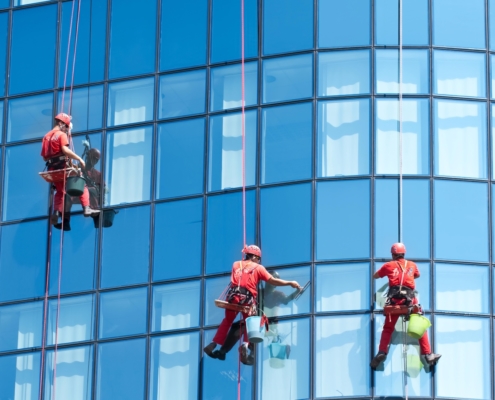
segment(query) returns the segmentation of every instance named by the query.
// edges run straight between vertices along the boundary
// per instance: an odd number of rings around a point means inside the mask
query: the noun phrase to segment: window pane
[[[298,319],[270,324],[270,331],[273,335],[272,339],[265,340],[258,347],[260,352],[257,356],[258,360],[258,378],[261,382],[258,386],[258,398],[263,399],[284,400],[307,399],[310,395],[310,319]],[[284,384],[274,384],[274,382],[284,382]]]
[[[478,48],[485,48],[485,0],[474,0],[467,2],[463,0],[434,0],[432,5],[433,15],[433,45],[440,46]]]
[[[262,136],[262,183],[271,183],[285,181],[298,180],[312,178],[312,122],[313,110],[312,103],[302,103],[302,104],[274,107],[263,109]]]
[[[318,160],[317,177],[323,177],[354,175],[370,174],[370,103],[369,99],[359,99],[355,100],[349,100],[322,102],[318,103]]]
[[[146,339],[139,339],[99,344],[98,349],[97,391],[96,400],[137,400],[144,399],[145,387],[146,351]]]
[[[107,133],[107,140],[105,178],[108,188],[105,194],[105,204],[112,205],[150,200],[151,178],[151,171],[153,128],[152,126],[108,132]]]
[[[458,362],[446,363],[436,374],[436,396],[472,399],[487,399],[491,397],[490,381],[490,348],[489,319],[468,317],[436,316],[434,326],[437,345],[436,352],[442,354],[444,359],[459,360],[469,358],[470,362]]]
[[[263,60],[263,103],[283,101],[313,97],[313,58],[312,54],[305,54],[293,56]]]
[[[303,184],[261,189],[261,236],[262,240],[261,247],[264,251],[263,262],[265,266],[311,261],[311,239],[312,223],[311,218],[312,184]]]
[[[233,262],[240,259],[242,255],[240,251],[243,247],[243,208],[242,193],[238,192],[216,196],[209,196],[207,206],[207,221],[206,262],[206,271],[208,274],[221,272],[230,272]],[[246,241],[249,243],[255,243],[255,220],[256,216],[255,209],[256,193],[253,191],[246,191]]]
[[[376,131],[376,174],[400,174],[400,162],[402,162],[402,174],[429,174],[429,99],[403,99],[402,104],[402,114],[400,110],[400,102],[395,99],[376,99],[376,117],[375,121]],[[400,116],[402,116],[402,157],[399,157],[400,153]]]
[[[206,63],[207,34],[208,9],[208,0],[202,0],[180,1],[170,0],[162,0],[161,9],[160,58],[160,71],[191,67],[198,65],[202,65]]]
[[[26,222],[19,224],[7,225],[2,227],[0,239],[0,301],[8,301],[40,297],[44,294],[45,284],[47,229],[47,220],[39,220],[41,221]],[[29,244],[29,251],[26,251],[26,244]]]
[[[494,0],[488,0],[489,23],[489,36],[490,50],[494,50],[495,48],[495,4]]]
[[[219,299],[222,293],[230,283],[230,275],[219,278],[207,279],[206,282],[206,289],[204,307],[205,305],[204,320],[203,325],[217,325],[221,322],[225,315],[225,310],[215,306],[214,301],[215,299]],[[213,337],[214,333],[210,336]]]
[[[442,259],[488,262],[488,198],[487,185],[482,183],[439,180],[434,183],[434,189],[435,259]]]
[[[47,356],[45,372],[44,398],[58,400],[68,399],[75,400],[91,400],[92,396],[93,360],[93,346],[86,346],[66,349],[58,349],[56,358],[53,351],[47,352]],[[56,361],[56,367],[53,365]]]
[[[147,329],[147,294],[148,290],[145,286],[144,288],[106,292],[100,294],[100,304],[99,339],[137,334],[146,333]]]
[[[107,125],[111,126],[148,121],[153,119],[154,78],[143,79],[114,83],[109,85],[108,110],[108,117]]]
[[[242,113],[233,113],[231,114],[214,116],[210,117],[210,135],[209,158],[208,187],[209,191],[221,190],[242,187],[243,181],[242,175],[243,171],[243,164]],[[256,184],[256,167],[257,119],[257,110],[252,110],[245,113],[245,152],[245,182],[247,186]]]
[[[6,70],[8,46],[9,13],[5,12],[0,14],[0,96],[5,96],[6,80]],[[8,7],[8,1],[2,0],[4,1],[0,1],[0,7]]]
[[[316,319],[315,368],[315,397],[370,396],[370,368],[361,368],[361,366],[367,367],[369,360],[369,351],[361,351],[370,348],[369,321],[368,315],[321,317]],[[338,362],[329,362],[329,360],[341,360]]]
[[[150,227],[150,206],[142,206],[123,209],[118,209],[119,213],[117,217],[114,221],[113,229],[104,229],[103,234],[102,246],[101,279],[100,286],[104,288],[134,284],[143,283],[148,281],[149,271],[149,261],[150,241],[149,237]]]
[[[156,204],[155,209],[154,262],[153,275],[153,281],[191,276],[201,274],[202,268],[203,207],[203,197],[194,199]],[[187,249],[187,251],[177,251],[177,249]]]
[[[150,18],[150,16],[155,16],[157,11],[157,0],[141,0],[136,8],[134,0],[112,1],[111,18],[110,41],[109,74],[109,79],[154,72],[155,68],[155,58],[156,18]],[[136,29],[130,29],[130,27],[139,27],[139,34],[136,34]]]
[[[429,50],[403,50],[402,59],[402,93],[406,94],[429,93]],[[375,87],[376,93],[399,93],[400,66],[399,61],[399,51],[394,49],[388,50],[376,50],[376,76]]]
[[[486,58],[485,54],[454,51],[446,51],[436,50],[433,52],[434,74],[434,86],[433,90],[435,94],[464,96],[471,97],[486,97],[486,84],[485,80],[486,70]]]
[[[0,380],[0,392],[2,396],[2,400],[16,399],[23,400],[39,400],[40,374],[40,352],[0,357],[0,375],[3,377]]]
[[[158,130],[158,141],[156,195],[157,198],[168,198],[202,193],[204,182],[205,142],[205,118],[168,123],[159,125]]]
[[[358,310],[365,310],[369,308],[370,290],[370,263],[353,263],[351,264],[341,264],[319,265],[316,268],[316,311],[320,312]]]
[[[282,8],[278,0],[265,0],[263,12],[263,54],[265,55],[303,50],[313,48],[313,0],[286,0]]]
[[[212,12],[211,43],[210,48],[211,53],[210,62],[215,63],[232,60],[241,59],[241,2],[228,0],[212,0]],[[245,0],[244,5],[244,33],[245,57],[248,58],[258,56],[258,0]]]
[[[22,9],[13,12],[12,23],[12,41],[11,45],[9,79],[10,84],[9,89],[10,95],[54,88],[54,72],[56,56],[57,10],[57,4],[52,4],[46,6]],[[33,73],[32,69],[35,64],[37,72]]]
[[[38,95],[9,100],[8,107],[7,142],[24,140],[38,138],[42,138],[53,126],[53,93]]]
[[[215,111],[241,107],[242,105],[242,85],[241,64],[234,64],[211,69],[210,111]],[[245,106],[257,104],[258,68],[258,62],[249,62],[245,64]]]
[[[370,257],[370,180],[352,180],[350,181],[341,181],[321,182],[317,184],[316,215],[316,256],[317,260],[330,259],[353,259]]]
[[[206,87],[206,70],[202,69],[193,71],[160,76],[160,83],[159,118],[170,118],[203,113],[206,111],[205,93]]]
[[[435,304],[436,310],[460,312],[485,313],[489,313],[489,272],[488,267],[484,266],[449,264],[435,264]]]
[[[77,89],[73,89],[72,94],[72,108],[71,113],[73,125],[72,133],[96,129],[100,129],[102,126],[103,108],[103,85],[98,85]],[[63,109],[62,104],[63,92],[59,92],[58,101],[59,109]],[[69,92],[66,92],[64,101],[67,106],[68,104]],[[71,3],[63,3],[67,5]]]
[[[199,332],[152,338],[151,347],[151,365],[149,391],[149,400],[166,400],[170,399],[183,400],[195,400],[199,398],[198,387],[199,378],[198,376],[200,360],[198,358],[200,341]]]
[[[94,336],[94,295],[86,295],[82,296],[62,298],[59,305],[57,300],[49,300],[49,306],[47,340],[47,345],[60,344],[84,341],[93,340]]]
[[[371,29],[371,7],[370,0],[348,0],[344,1],[338,0],[320,0],[318,12],[318,47],[340,47],[366,45],[371,45],[370,33]]]
[[[339,51],[323,53],[318,53],[318,96],[350,95],[353,94],[365,94],[370,93],[371,89],[370,84],[370,50],[356,50],[354,51]]]
[[[0,307],[0,351],[14,350],[41,346],[43,311],[43,301],[32,302]]]
[[[472,178],[486,178],[487,174],[486,145],[487,140],[486,113],[486,103],[442,100],[434,100],[434,107],[435,119],[434,124],[435,160],[434,174],[440,176],[450,176]]]
[[[165,285],[153,286],[153,292],[152,331],[165,331],[199,326],[201,293],[200,280]]]

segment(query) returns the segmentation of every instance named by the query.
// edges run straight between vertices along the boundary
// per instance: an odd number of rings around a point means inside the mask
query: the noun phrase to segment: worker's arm
[[[301,287],[298,283],[297,281],[288,281],[276,278],[274,278],[273,276],[266,282],[274,286],[290,286],[297,289],[300,289]]]
[[[81,157],[80,157],[75,153],[67,146],[62,146],[62,153],[66,156],[72,159],[76,160],[80,163],[82,168],[86,167],[85,166],[85,164]]]
[[[373,278],[376,279],[380,279],[381,277],[378,272],[378,271],[374,273]]]

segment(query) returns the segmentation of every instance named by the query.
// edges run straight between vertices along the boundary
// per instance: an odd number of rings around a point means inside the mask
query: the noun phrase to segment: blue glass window
[[[41,149],[40,143],[33,143],[31,144],[16,146],[10,146],[5,149],[5,161],[4,174],[3,201],[2,207],[3,211],[2,221],[14,220],[34,216],[46,215],[48,210],[49,186],[44,180],[39,177],[38,173],[44,170],[44,163],[39,154]]]
[[[10,58],[9,95],[54,88],[54,73],[56,54],[57,22],[57,4],[52,4],[46,6],[22,9],[13,12],[11,49]],[[33,73],[33,66],[36,66],[36,73]]]
[[[2,377],[0,381],[0,392],[3,400],[13,399],[32,400],[39,400],[40,376],[40,368],[41,352],[32,353],[16,355],[12,355],[0,357],[0,373]]]
[[[146,338],[114,342],[99,344],[98,349],[97,382],[96,399],[99,400],[131,400],[144,399],[145,385],[146,355]]]
[[[263,12],[263,54],[266,55],[280,53],[291,52],[313,48],[313,6],[314,2],[311,0],[286,0],[282,5],[276,0],[265,0],[263,3],[264,7]]]
[[[212,0],[212,16],[211,39],[210,52],[211,50],[210,62],[215,63],[232,60],[241,59],[241,2],[228,0]],[[244,32],[245,58],[254,57],[258,55],[258,0],[244,0]]]
[[[6,73],[8,41],[9,13],[0,13],[0,96],[5,96],[6,80],[7,80]],[[9,0],[6,1],[0,1],[0,7],[8,7]],[[6,3],[5,5],[1,2]]]
[[[263,103],[283,101],[313,97],[313,54],[300,55],[278,58],[268,59],[263,61]]]
[[[489,23],[489,36],[490,50],[494,50],[495,48],[495,1],[493,0],[488,0]]]
[[[76,89],[72,90],[72,105],[71,112],[73,127],[71,132],[79,132],[96,129],[100,129],[102,127],[103,107],[103,85],[99,85]],[[70,93],[67,91],[64,97],[63,92],[59,92],[58,99],[58,109],[69,109],[62,106],[62,100],[68,106]]]
[[[204,319],[203,325],[217,325],[221,322],[225,315],[225,310],[215,306],[214,301],[215,299],[219,299],[221,295],[230,283],[230,275],[217,278],[207,279],[205,284]],[[236,260],[240,259],[239,255],[237,258],[231,260]],[[229,266],[231,267],[232,261]]]
[[[450,176],[472,178],[487,178],[487,145],[486,104],[477,102],[442,100],[434,100],[434,141],[435,145],[434,162],[434,174],[438,176]]]
[[[202,193],[204,182],[205,142],[205,118],[175,122],[159,125],[158,132],[158,141],[156,195],[157,198],[168,198]]]
[[[141,288],[100,293],[99,335],[99,339],[145,333],[147,330],[147,303],[148,291],[146,287]]]
[[[414,175],[423,174],[429,174],[429,101],[425,99],[403,99],[402,104],[402,114],[399,101],[395,99],[377,99],[375,110],[376,114],[375,125],[376,131],[375,135],[376,143],[375,154],[376,158],[375,167],[377,174],[399,174],[401,169],[400,163],[402,160],[402,173]],[[399,157],[400,153],[400,116],[402,116],[402,157]]]
[[[109,79],[154,72],[155,68],[155,58],[156,22],[156,18],[149,18],[157,13],[157,0],[143,0],[139,2],[139,7],[135,7],[134,0],[122,0],[124,1],[112,2],[111,17],[110,40],[109,73]],[[135,29],[130,29],[130,27],[139,27],[139,35]]]
[[[201,295],[201,282],[198,280],[165,285],[155,286],[153,288],[152,331],[164,331],[195,327],[199,326]]]
[[[107,137],[105,179],[108,188],[105,194],[105,204],[112,205],[129,203],[149,200],[151,195],[151,173],[153,126],[107,132]]]
[[[32,302],[0,307],[0,351],[14,350],[40,346],[42,339],[43,301]]]
[[[150,241],[149,237],[150,227],[150,206],[142,206],[122,209],[119,209],[119,213],[115,217],[112,229],[105,229],[103,232],[102,249],[101,276],[100,287],[105,288],[148,282],[149,270],[149,262]]]
[[[241,64],[234,64],[211,69],[210,111],[216,111],[242,107],[242,85]],[[258,81],[258,62],[250,62],[245,64],[245,106],[248,106],[257,104],[258,92],[257,93]]]
[[[154,78],[147,78],[143,79],[114,83],[109,85],[107,126],[111,126],[148,121],[153,119]]]
[[[243,213],[242,193],[238,192],[215,196],[208,196],[207,210],[206,269],[206,273],[230,272],[233,262],[240,259],[242,255],[240,251],[243,247]],[[254,243],[255,233],[255,203],[256,193],[253,191],[246,191],[246,241],[249,243]]]
[[[208,189],[210,191],[220,190],[241,187],[243,183],[243,162],[242,117],[242,113],[233,113],[231,114],[214,116],[210,118],[210,137],[209,156]],[[256,184],[256,153],[257,131],[257,110],[253,110],[245,112],[245,182],[247,186]]]
[[[402,55],[402,93],[407,94],[429,93],[429,50],[403,50]],[[375,56],[376,69],[375,93],[399,93],[400,66],[399,61],[399,51],[394,49],[376,50]]]
[[[44,2],[47,1],[51,1],[49,0],[14,0],[14,6],[26,5],[31,4]]]
[[[363,46],[371,44],[371,0],[348,0],[344,1],[338,0],[320,0],[318,11],[318,47],[334,47]]]
[[[434,228],[435,258],[438,259],[488,262],[488,221],[486,217],[488,213],[488,190],[487,185],[483,183],[436,180],[434,186]]]
[[[261,247],[264,251],[263,262],[264,266],[311,261],[311,241],[312,221],[311,214],[312,192],[312,184],[302,184],[262,189],[261,194]]]
[[[478,48],[485,48],[485,0],[472,0],[468,2],[461,0],[433,0],[432,4],[433,18],[433,45],[440,46],[455,47]]]
[[[354,50],[352,51],[339,51],[320,53],[318,55],[318,96],[350,95],[355,94],[366,94],[371,92],[370,79],[370,50]]]
[[[164,400],[168,398],[186,400],[195,400],[199,398],[198,387],[199,378],[198,374],[200,361],[199,356],[199,347],[200,341],[199,332],[188,333],[151,338],[151,365],[149,389],[149,399]]]
[[[155,211],[155,222],[153,276],[153,281],[171,279],[197,275],[201,274],[202,266],[203,209],[203,198],[201,198],[156,204]],[[176,250],[188,248],[186,252]]]
[[[39,95],[20,98],[9,100],[8,105],[7,142],[23,140],[43,137],[54,125],[53,114],[53,93]]]
[[[364,175],[370,173],[370,108],[370,101],[366,99],[319,102],[318,107],[318,158],[317,177],[323,177],[353,175]]]
[[[434,84],[433,90],[434,94],[463,96],[468,97],[486,97],[486,84],[485,80],[486,70],[486,54],[465,52],[436,50],[433,52],[434,74],[433,80]]]
[[[369,362],[369,351],[361,351],[370,348],[370,320],[368,315],[320,317],[316,319],[315,346],[315,396],[319,398],[324,397],[353,397],[370,395],[370,368],[361,368],[357,366],[367,366]],[[341,360],[337,363],[328,360]]]
[[[208,0],[194,0],[185,2],[172,0],[162,0],[161,5],[160,71],[191,67],[206,64],[208,7]]]
[[[263,109],[262,134],[262,166],[261,179],[262,183],[271,183],[285,181],[298,180],[311,178],[312,172],[312,122],[313,110],[312,103],[303,103],[301,104],[267,108]]]
[[[201,70],[189,71],[176,74],[164,75],[160,77],[160,89],[159,112],[159,118],[171,118],[204,113],[206,110],[205,92],[206,88],[206,70]]]
[[[366,258],[370,256],[370,180],[346,180],[342,181],[321,182],[317,184],[316,213],[316,256],[317,260],[330,259],[347,259]]]

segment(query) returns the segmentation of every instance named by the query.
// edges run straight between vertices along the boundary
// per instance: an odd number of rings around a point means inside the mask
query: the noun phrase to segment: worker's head
[[[100,152],[98,149],[92,148],[88,150],[87,164],[87,169],[89,169],[93,167],[97,164],[100,158]]]
[[[245,259],[247,260],[251,260],[257,263],[261,262],[261,250],[258,246],[254,245],[248,245],[250,246],[245,246],[242,251],[245,255]]]
[[[63,113],[60,113],[55,116],[55,123],[62,131],[67,132],[68,129],[71,124],[71,121],[72,117],[67,114]]]
[[[394,260],[404,258],[406,252],[406,248],[404,244],[399,242],[398,243],[394,243],[391,248],[391,251],[392,257]]]

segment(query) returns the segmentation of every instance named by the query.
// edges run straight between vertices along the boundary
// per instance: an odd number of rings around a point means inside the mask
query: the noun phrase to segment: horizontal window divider
[[[165,280],[160,280],[152,281],[151,283],[151,287],[161,286],[169,284],[176,284],[186,282],[191,282],[198,281],[205,278],[206,277],[199,275],[195,275],[197,276],[192,276],[176,278]]]
[[[449,316],[468,317],[489,318],[493,317],[492,316],[491,314],[485,313],[459,312],[461,311],[440,311],[434,310],[436,311],[431,311],[430,313],[426,313],[428,314],[436,316]]]
[[[269,59],[271,59],[283,57],[288,57],[292,56],[308,54],[314,53],[318,52],[316,48],[309,48],[307,49],[294,51],[281,53],[271,54],[266,54],[261,56],[262,60]]]
[[[318,47],[316,48],[319,53],[328,52],[340,51],[351,50],[351,51],[356,50],[370,50],[374,47],[370,44],[368,45],[351,46],[337,47],[328,47],[330,48],[324,47]]]
[[[464,101],[470,101],[480,103],[484,103],[488,101],[490,99],[487,97],[468,97],[458,96],[448,95],[436,94],[432,94],[431,96],[433,100],[437,99],[439,100],[443,100]]]
[[[374,314],[374,310],[370,309],[354,310],[330,311],[315,311],[314,316],[317,317],[321,317],[342,316],[365,315],[369,315]]]
[[[108,338],[100,338],[94,341],[93,342],[93,343],[98,344],[108,343],[126,340],[129,340],[143,338],[148,338],[149,334],[145,333],[140,334],[124,336],[123,336]]]
[[[386,49],[390,49],[399,50],[401,46],[397,45],[396,45],[375,44],[373,48],[381,50]],[[403,45],[402,48],[404,50],[413,49],[411,50],[419,49],[426,50],[430,49],[430,45]]]
[[[107,133],[109,133],[121,130],[127,130],[134,129],[142,127],[149,127],[154,125],[157,121],[153,120],[148,120],[146,121],[141,121],[137,123],[121,124],[122,125],[107,126],[106,129]]]
[[[206,194],[210,196],[211,195],[219,195],[233,193],[238,192],[242,192],[242,186],[240,187],[231,188],[220,190],[208,191]],[[258,188],[258,185],[253,185],[249,186],[246,186],[246,190],[254,190]]]
[[[149,287],[149,282],[135,284],[127,286],[123,286],[107,288],[103,288],[97,289],[98,294],[99,293],[104,293],[120,291],[124,290]]]
[[[434,181],[435,180],[450,181],[469,182],[487,183],[489,182],[488,178],[481,179],[479,178],[465,178],[459,177],[439,176],[433,176]]]
[[[210,116],[215,116],[219,115],[230,114],[238,112],[242,112],[242,108],[240,107],[234,107],[236,108],[232,108],[221,110],[211,111],[207,114]],[[245,107],[245,112],[258,109],[260,107],[257,105],[251,105]]]
[[[316,101],[318,102],[327,101],[337,101],[348,100],[367,99],[371,99],[377,96],[370,93],[372,92],[369,93],[351,94],[333,95],[321,96],[317,95],[316,97]]]
[[[279,182],[264,184],[260,184],[258,188],[263,189],[272,188],[285,186],[299,184],[309,183],[313,182],[313,181],[312,177],[308,179],[293,181],[289,181]]]
[[[47,209],[47,214],[42,216],[29,217],[27,218],[13,220],[5,221],[0,222],[0,226],[3,226],[14,225],[26,222],[31,222],[43,220],[47,220],[48,223],[48,211]],[[47,195],[48,195],[48,190],[46,191]]]
[[[447,50],[464,52],[475,53],[480,53],[484,54],[488,51],[485,47],[484,49],[478,48],[464,48],[451,47],[441,46],[431,45],[432,50]]]
[[[314,179],[318,182],[333,181],[354,180],[361,180],[366,179],[370,180],[373,176],[369,174],[367,175],[359,175],[339,176],[323,177],[319,177]]]
[[[165,331],[153,331],[148,335],[152,338],[161,337],[165,337],[173,335],[184,334],[191,333],[200,332],[201,328],[200,326],[196,326],[194,327],[184,328],[167,330]]]
[[[239,64],[242,62],[240,58],[238,59],[230,60],[212,63],[206,64],[211,68],[212,68],[224,66]],[[254,61],[257,61],[261,58],[258,56],[252,56],[254,57],[245,58],[244,63],[246,63]]]
[[[265,103],[261,105],[262,109],[266,109],[276,107],[289,105],[302,104],[306,104],[311,102],[314,101],[314,97],[308,97],[308,98],[289,100],[287,101],[283,101],[275,103]]]
[[[428,99],[432,96],[431,95],[427,93],[418,93],[416,94],[411,93],[407,94],[403,94],[402,97],[403,100],[410,99]],[[397,93],[377,93],[373,96],[377,99],[394,99],[399,100],[399,94]]]
[[[152,201],[156,204],[168,203],[176,201],[185,200],[197,199],[206,197],[206,194],[202,193],[198,193],[196,194],[186,195],[175,197],[154,199],[156,200]]]
[[[375,259],[369,258],[364,258],[362,259],[341,259],[335,260],[337,259],[327,260],[315,260],[314,262],[315,266],[321,265],[338,264],[346,264],[361,263],[366,262],[370,263]]]
[[[157,123],[158,124],[165,122],[175,122],[192,119],[201,117],[205,118],[208,117],[208,113],[206,111],[204,112],[199,114],[195,114],[183,116],[174,117],[162,119],[159,119],[152,121]]]
[[[491,263],[487,262],[467,261],[457,260],[437,259],[432,259],[433,263],[443,263],[454,264],[467,265],[480,266],[489,267]]]

